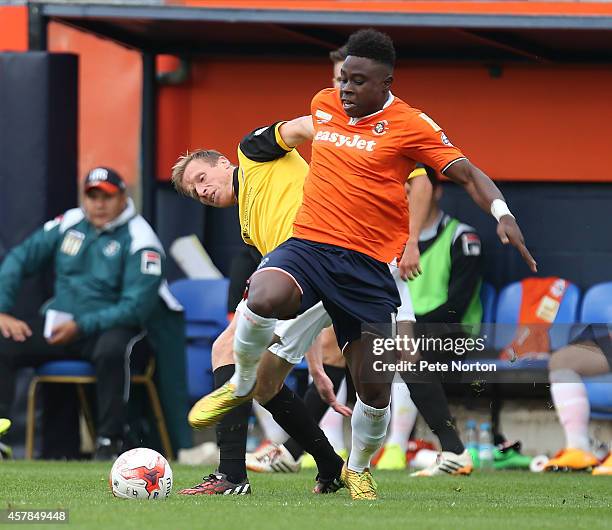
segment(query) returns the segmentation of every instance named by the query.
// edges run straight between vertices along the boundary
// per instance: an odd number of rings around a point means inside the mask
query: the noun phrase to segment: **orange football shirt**
[[[389,262],[401,255],[408,236],[409,217],[404,188],[406,178],[415,168],[417,161],[442,171],[455,161],[465,158],[461,151],[451,144],[440,127],[426,115],[391,94],[383,109],[371,115],[360,118],[349,118],[343,110],[337,89],[328,88],[321,91],[312,99],[311,110],[315,130],[309,174],[306,179],[302,206],[298,211],[294,225],[294,237],[338,246],[363,253],[383,262]]]

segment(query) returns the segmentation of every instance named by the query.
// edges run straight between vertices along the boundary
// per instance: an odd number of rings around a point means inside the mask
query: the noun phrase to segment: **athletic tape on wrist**
[[[502,216],[507,215],[511,215],[514,219],[514,215],[510,211],[505,201],[499,199],[495,199],[491,204],[491,213],[496,219],[499,222]]]

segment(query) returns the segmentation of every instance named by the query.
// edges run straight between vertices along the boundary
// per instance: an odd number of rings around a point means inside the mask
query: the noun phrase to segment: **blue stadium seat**
[[[188,341],[186,352],[187,381],[189,398],[192,404],[193,403],[211,391],[214,385],[212,373],[212,341]]]
[[[555,319],[554,324],[568,324],[564,326],[552,326],[550,332],[551,348],[555,350],[568,343],[571,324],[577,320],[580,295],[580,290],[576,285],[569,283]],[[497,324],[516,324],[518,321],[522,297],[522,282],[515,282],[505,287],[499,294],[495,320]],[[503,326],[496,326],[495,342],[495,349],[502,349],[512,341],[516,328],[512,326]]]
[[[587,324],[602,323],[608,323],[612,322],[612,282],[606,282],[594,285],[588,289],[584,295],[580,311],[579,323],[574,326],[571,331],[571,338],[573,339],[579,335],[585,329]]]
[[[483,310],[482,320],[483,324],[480,329],[480,335],[486,338],[485,341],[487,348],[492,347],[494,336],[495,311],[497,302],[497,293],[494,287],[490,284],[484,281],[481,286],[480,294],[480,298]]]
[[[300,372],[308,372],[308,365],[305,356],[300,363],[296,364],[291,372],[287,376],[285,383],[292,391],[298,393],[298,379],[300,375]]]
[[[95,370],[93,365],[87,361],[61,360],[63,361],[51,361],[44,364],[36,370],[36,374],[40,376],[95,376]]]
[[[35,417],[38,384],[75,384],[85,422],[91,437],[95,439],[95,430],[93,417],[83,385],[88,384],[95,384],[97,380],[93,364],[87,361],[67,360],[60,360],[45,363],[38,367],[30,382],[28,394],[26,429],[25,459],[32,459],[34,454],[34,445],[36,424]],[[154,414],[164,453],[167,458],[173,459],[173,451],[160,402],[154,379],[155,365],[155,359],[151,357],[144,372],[131,374],[131,383],[144,385]]]
[[[216,338],[227,325],[227,301],[229,281],[226,277],[221,279],[199,280],[185,279],[177,280],[170,285],[171,292],[179,301],[185,310],[186,334],[188,338]]]
[[[503,288],[499,293],[495,315],[495,319],[496,323],[516,323],[518,320],[522,295],[522,286],[520,282],[515,282]],[[503,347],[508,341],[504,340],[505,344],[499,347]]]
[[[612,420],[612,373],[586,378],[584,380],[591,409],[591,418],[596,419],[603,419]]]
[[[481,286],[480,296],[483,312],[482,322],[487,323],[491,323],[495,321],[495,313],[497,301],[497,294],[495,288],[490,284],[484,281]]]
[[[192,403],[213,389],[213,382],[211,355],[212,345],[214,341],[227,325],[227,301],[229,282],[226,278],[212,280],[198,280],[184,279],[173,282],[170,286],[171,293],[179,300],[185,311],[187,346],[187,370],[188,392]]]
[[[584,296],[581,308],[580,317],[580,322],[585,323],[612,323],[612,282],[606,282],[595,285],[588,289]]]
[[[612,281],[595,285],[588,289],[584,296],[580,314],[580,322],[585,324],[596,323],[612,323]],[[612,420],[612,373],[601,375],[584,379],[591,408],[591,418]]]

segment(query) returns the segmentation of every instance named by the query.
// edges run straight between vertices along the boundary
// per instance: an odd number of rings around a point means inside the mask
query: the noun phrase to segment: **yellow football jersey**
[[[279,128],[283,121],[251,132],[241,141],[238,148],[239,165],[237,178],[234,184],[238,200],[241,235],[245,242],[256,247],[262,255],[267,254],[292,235],[294,219],[302,201],[304,181],[308,172],[308,165],[296,150],[286,145],[280,136]]]

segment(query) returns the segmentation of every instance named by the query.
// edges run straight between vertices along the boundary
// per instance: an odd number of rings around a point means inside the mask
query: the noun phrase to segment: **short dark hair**
[[[339,48],[330,52],[329,55],[330,60],[334,63],[337,63],[345,60],[348,54],[347,53],[347,45],[345,44]]]
[[[360,30],[352,34],[346,44],[347,51],[347,55],[368,58],[394,68],[396,57],[394,46],[390,37],[386,34],[372,28]]]

